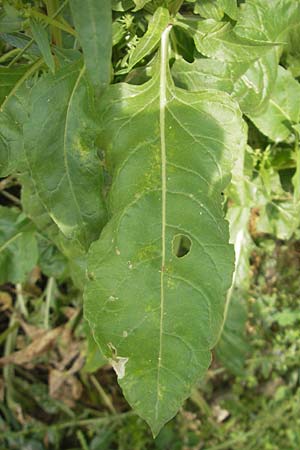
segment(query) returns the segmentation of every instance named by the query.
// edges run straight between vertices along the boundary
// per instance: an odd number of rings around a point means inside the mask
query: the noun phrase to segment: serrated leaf
[[[98,0],[86,0],[83,8],[81,0],[71,0],[70,5],[76,29],[83,52],[88,75],[92,83],[97,90],[103,88],[110,82],[111,70],[112,34],[112,17],[111,0],[102,0],[100,5]]]
[[[38,251],[34,228],[29,222],[24,215],[15,209],[0,206],[0,285],[8,282],[17,283],[23,283],[37,262],[38,258]]]
[[[27,118],[28,100],[30,91],[32,84],[32,76],[38,70],[41,65],[41,61],[37,61],[35,64],[8,69],[6,68],[1,68],[0,76],[2,100],[0,112],[0,176],[4,177],[16,172],[24,170],[25,161],[23,147],[23,125]],[[3,93],[6,96],[3,98]]]
[[[55,71],[55,64],[53,56],[51,50],[48,32],[45,27],[41,23],[34,19],[30,19],[30,25],[33,37],[37,44],[40,50],[45,62],[50,69],[54,73]]]
[[[259,115],[251,114],[249,116],[258,129],[272,140],[277,142],[286,140],[293,132],[292,127],[293,124],[297,124],[300,120],[300,85],[292,76],[290,72],[279,66],[278,71],[278,76],[273,90],[270,97],[266,111]]]
[[[130,55],[129,62],[129,70],[145,57],[145,56],[150,54],[157,46],[161,38],[161,34],[168,24],[169,18],[170,18],[169,13],[167,9],[162,7],[158,7],[149,23],[148,29],[144,36],[142,37],[133,51]]]
[[[49,74],[41,78],[32,91],[30,117],[24,128],[25,150],[27,160],[37,192],[52,219],[68,239],[73,239],[81,244],[83,249],[87,249],[92,240],[98,237],[106,216],[105,209],[101,194],[102,186],[102,170],[98,156],[95,135],[96,129],[93,105],[93,94],[84,70],[79,63],[64,67],[54,76]]]
[[[154,436],[174,416],[197,380],[203,376],[210,363],[210,350],[215,344],[222,321],[225,294],[231,283],[233,267],[233,249],[228,243],[228,226],[223,216],[221,191],[229,181],[233,156],[243,148],[245,141],[245,129],[238,106],[225,93],[214,91],[191,93],[175,87],[169,74],[167,53],[168,41],[168,28],[162,35],[160,67],[153,79],[141,86],[122,84],[112,86],[103,98],[99,115],[102,119],[102,138],[113,179],[110,194],[111,219],[103,231],[99,240],[92,244],[89,253],[89,281],[85,293],[85,314],[101,351],[111,362],[118,375],[118,380],[129,403],[150,425]]]

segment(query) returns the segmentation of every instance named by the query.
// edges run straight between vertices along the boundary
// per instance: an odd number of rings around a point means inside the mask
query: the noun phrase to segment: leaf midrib
[[[168,51],[168,36],[171,28],[170,24],[161,35],[161,50],[160,73],[160,84],[159,97],[160,113],[159,118],[161,146],[161,178],[162,212],[162,220],[161,239],[162,247],[160,277],[160,318],[159,341],[158,366],[157,371],[157,393],[155,409],[155,417],[157,420],[159,411],[158,409],[160,397],[160,371],[162,366],[161,362],[162,358],[162,344],[163,330],[164,308],[165,295],[164,288],[164,276],[166,256],[166,203],[167,183],[166,164],[167,166],[166,155],[165,117],[165,113],[167,101],[167,77]]]

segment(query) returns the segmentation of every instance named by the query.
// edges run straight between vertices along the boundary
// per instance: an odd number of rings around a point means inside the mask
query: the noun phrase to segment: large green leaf
[[[41,65],[41,60],[32,65],[22,66],[15,68],[0,68],[0,88],[1,96],[0,123],[0,176],[3,177],[20,170],[24,170],[23,132],[22,128],[24,123],[27,119],[28,100],[31,86],[32,86],[32,76],[38,70]]]
[[[209,19],[196,21],[181,19],[176,23],[190,32],[194,37],[196,47],[199,52],[205,56],[217,59],[222,61],[239,62],[247,62],[254,61],[266,53],[273,45],[271,42],[257,43],[251,40],[238,35],[235,32],[235,28],[228,22],[222,22]]]
[[[300,4],[298,1],[290,0],[247,0],[245,4],[241,5],[241,11],[239,15],[239,19],[235,28],[236,34],[245,38],[251,39],[253,41],[262,43],[267,42],[280,42],[285,43],[288,36],[291,31],[300,25]]]
[[[109,83],[111,74],[112,28],[112,19],[111,0],[102,0],[100,5],[99,0],[85,0],[84,5],[81,0],[71,0],[70,3],[72,14],[81,45],[83,50],[85,62],[87,69],[87,73],[92,83],[97,89],[105,87]]]
[[[173,417],[197,380],[204,374],[211,361],[210,349],[214,346],[222,323],[225,294],[230,285],[233,269],[233,248],[228,242],[228,227],[222,212],[222,191],[229,182],[233,156],[245,145],[245,128],[237,104],[225,93],[211,90],[193,93],[175,88],[168,70],[168,28],[162,35],[160,65],[153,79],[141,86],[122,84],[112,86],[103,98],[99,116],[102,122],[102,140],[107,153],[107,161],[113,177],[110,195],[110,219],[99,240],[92,244],[89,254],[89,281],[85,294],[85,315],[89,322],[96,341],[117,372],[119,382],[129,403],[150,425],[155,436],[163,424]]]
[[[172,68],[172,72],[178,85],[193,91],[197,91],[200,87],[205,88],[213,88],[227,92],[233,95],[238,102],[242,111],[247,114],[263,112],[269,99],[276,80],[278,63],[277,51],[271,48],[264,56],[257,60],[250,63],[245,62],[241,63],[227,62],[222,61],[211,58],[196,58],[193,63],[189,63],[181,59],[177,59]]]
[[[172,67],[172,73],[177,84],[179,86],[192,91],[197,91],[200,89],[211,89],[211,88],[231,93],[234,89],[235,82],[237,81],[246,69],[245,64],[241,64],[237,65],[209,58],[196,58],[193,63],[189,63],[182,59],[177,59]]]
[[[15,209],[0,206],[0,284],[8,282],[19,283],[24,282],[27,276],[37,262],[38,258],[38,251],[34,228],[22,213]]]
[[[278,75],[274,89],[271,94],[266,111],[259,115],[253,114],[249,116],[256,126],[266,135],[275,142],[286,140],[294,131],[292,125],[300,122],[300,83],[294,79],[290,72],[279,66]]]
[[[32,178],[39,196],[51,217],[67,238],[76,240],[82,244],[83,248],[88,248],[91,241],[97,238],[105,219],[105,210],[101,195],[102,187],[102,171],[97,153],[97,147],[95,141],[95,128],[93,104],[93,94],[85,74],[85,69],[78,63],[64,67],[54,76],[50,74],[43,77],[32,90],[30,118],[24,127],[25,151]]]

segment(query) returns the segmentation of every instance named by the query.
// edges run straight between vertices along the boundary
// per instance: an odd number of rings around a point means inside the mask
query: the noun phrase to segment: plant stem
[[[119,421],[135,415],[133,411],[127,412],[116,415],[104,417],[87,419],[77,420],[72,420],[56,424],[49,425],[33,426],[23,429],[19,431],[6,431],[0,435],[0,439],[6,437],[16,437],[23,436],[28,434],[37,433],[44,433],[50,430],[61,430],[66,428],[77,427],[82,427],[96,425],[104,425]]]
[[[23,316],[27,318],[28,316],[28,312],[25,303],[22,290],[22,285],[19,283],[16,284],[17,300],[17,304],[18,308]]]
[[[15,196],[9,192],[5,191],[6,190],[1,190],[0,193],[9,200],[13,202],[14,203],[19,206],[21,205],[21,201]]]
[[[47,13],[51,18],[56,17],[57,17],[56,12],[59,8],[59,1],[57,0],[44,0],[46,1]],[[62,46],[62,37],[61,30],[57,29],[56,27],[50,26],[51,33],[52,39],[53,44],[54,44],[60,47]]]
[[[105,404],[112,414],[116,414],[116,411],[111,401],[111,400],[104,390],[99,382],[94,375],[90,375],[92,376],[90,377],[92,382],[100,395],[101,399],[102,399],[104,404]]]
[[[46,302],[45,309],[44,326],[47,330],[49,327],[49,318],[50,308],[52,301],[54,293],[55,285],[55,281],[54,277],[50,277],[48,280],[46,290]]]

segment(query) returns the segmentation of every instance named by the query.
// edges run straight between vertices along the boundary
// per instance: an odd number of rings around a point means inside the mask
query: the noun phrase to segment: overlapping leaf
[[[17,210],[0,206],[0,284],[5,283],[9,281],[15,283],[19,283],[24,282],[26,278],[37,262],[38,258],[38,251],[34,228],[27,218]]]
[[[182,18],[177,24],[188,30],[193,34],[197,50],[205,56],[217,59],[222,61],[237,62],[249,62],[254,61],[266,53],[273,46],[271,42],[257,43],[243,36],[237,35],[235,32],[235,27],[232,26],[230,22],[222,22],[210,19],[195,21],[190,21]]]
[[[24,126],[25,150],[35,188],[50,216],[67,238],[76,240],[81,243],[83,248],[87,248],[92,240],[98,237],[102,226],[105,220],[105,209],[102,198],[102,171],[97,153],[93,104],[93,95],[84,70],[78,62],[60,70],[55,76],[49,75],[42,78],[32,91],[31,106],[31,112],[29,120]]]
[[[188,63],[182,58],[176,60],[172,68],[172,73],[177,85],[186,89],[193,91],[198,91],[200,87],[203,89],[207,89],[211,88],[227,92],[231,94],[234,90],[234,86],[245,70],[245,66],[242,64],[236,65],[210,58],[196,58],[193,63]]]
[[[98,0],[85,0],[84,7],[81,0],[71,0],[70,3],[72,14],[81,45],[83,49],[84,57],[88,76],[96,89],[97,90],[106,86],[110,82],[111,66],[112,29],[112,21],[111,0],[102,0],[100,5]]]
[[[267,110],[261,114],[254,114],[250,115],[251,119],[260,130],[271,139],[277,142],[287,139],[293,132],[292,125],[300,123],[300,85],[292,76],[290,72],[279,66],[278,77],[270,98],[268,105]]]
[[[13,68],[1,68],[0,75],[1,106],[0,113],[0,176],[3,177],[20,170],[24,170],[23,132],[22,128],[24,123],[27,119],[28,99],[32,84],[31,77],[40,66],[42,62],[38,61],[34,65],[24,66]]]
[[[108,162],[113,178],[110,194],[110,220],[98,241],[92,244],[89,257],[89,282],[85,294],[85,313],[101,351],[109,358],[118,375],[119,382],[129,403],[150,425],[154,434],[176,413],[183,401],[189,394],[192,386],[205,372],[210,362],[210,350],[215,343],[221,326],[226,290],[230,287],[233,268],[233,249],[228,243],[228,228],[222,212],[222,191],[229,181],[232,159],[244,145],[244,127],[238,107],[225,93],[210,90],[191,94],[174,86],[167,69],[167,30],[162,35],[162,51],[160,67],[153,79],[141,86],[122,84],[111,87],[103,98],[99,116],[102,122],[102,139],[106,149]]]
[[[235,33],[242,37],[260,43],[270,42],[286,43],[290,32],[294,29],[300,27],[300,5],[298,1],[290,0],[247,0],[245,4],[241,5],[241,11],[239,15],[239,19],[235,28]]]
[[[155,12],[149,24],[147,32],[145,34],[138,43],[134,50],[130,55],[129,62],[129,70],[143,58],[151,53],[159,43],[161,34],[168,24],[169,18],[169,14],[167,9],[160,7]]]
[[[86,267],[86,254],[79,243],[71,239],[67,239],[56,224],[51,218],[49,213],[41,201],[32,181],[27,173],[21,178],[22,184],[22,194],[21,198],[23,211],[31,220],[39,231],[39,240],[40,258],[39,263],[44,273],[53,276],[55,271],[57,272],[60,266],[61,272],[56,275],[57,280],[67,271],[74,283],[78,288],[83,289],[85,281]]]

